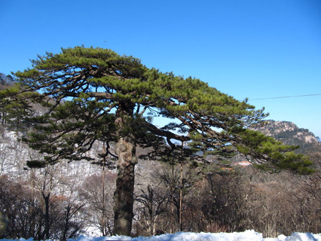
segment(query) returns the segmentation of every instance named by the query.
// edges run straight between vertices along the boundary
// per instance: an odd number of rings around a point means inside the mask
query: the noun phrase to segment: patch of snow
[[[276,238],[263,238],[261,233],[256,232],[253,230],[249,230],[244,232],[222,233],[206,233],[180,232],[173,234],[165,234],[157,236],[147,237],[137,237],[133,238],[125,236],[98,237],[81,236],[76,239],[68,239],[68,241],[321,241],[321,234],[303,233],[299,233],[297,232],[288,237],[284,235],[280,235]],[[27,241],[22,238],[15,240],[23,241]],[[9,241],[9,239],[1,239],[0,241]],[[28,241],[33,241],[33,238],[27,240]]]

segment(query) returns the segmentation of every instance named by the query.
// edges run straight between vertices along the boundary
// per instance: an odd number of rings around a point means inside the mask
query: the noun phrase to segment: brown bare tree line
[[[301,176],[285,172],[276,173],[272,174],[260,171],[251,166],[226,168],[219,166],[202,171],[186,163],[182,165],[170,166],[163,164],[152,164],[146,161],[140,167],[141,178],[135,193],[135,201],[133,235],[142,235],[147,236],[180,231],[207,232],[231,232],[252,229],[262,233],[266,237],[274,237],[280,234],[289,235],[294,232],[306,232],[319,233],[321,228],[321,174],[317,172],[309,176]],[[0,210],[9,217],[9,226],[3,237],[10,238],[22,237],[39,239],[52,238],[63,240],[74,237],[86,231],[88,227],[95,227],[103,235],[113,235],[113,196],[116,174],[111,171],[106,170],[91,176],[80,177],[82,181],[64,175],[69,165],[65,166],[50,166],[43,169],[34,169],[26,170],[27,175],[23,178],[4,175],[0,176]]]

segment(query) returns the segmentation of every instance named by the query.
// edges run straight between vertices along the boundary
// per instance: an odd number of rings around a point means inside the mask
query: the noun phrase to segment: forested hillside
[[[321,227],[321,222],[319,209],[321,200],[321,177],[319,171],[309,176],[301,176],[284,171],[275,173],[263,172],[250,165],[246,166],[238,165],[240,161],[246,161],[242,155],[235,159],[208,157],[208,163],[190,162],[167,160],[157,162],[146,157],[139,159],[136,167],[134,217],[132,235],[150,235],[180,231],[209,232],[228,232],[252,229],[271,237],[281,233],[288,235],[295,231],[318,233]],[[26,164],[44,158],[19,140],[28,130],[21,121],[19,128],[13,129],[1,118],[0,133],[0,210],[8,216],[9,222],[7,231],[3,236],[7,238],[30,237],[40,240],[48,236],[52,239],[64,240],[75,237],[82,233],[105,235],[111,235],[113,231],[113,198],[116,176],[114,158],[104,159],[104,143],[96,142],[93,147],[86,155],[91,161],[81,160],[68,163],[68,160],[41,168],[29,168]],[[302,146],[298,151],[309,155],[318,167],[320,160],[320,145],[314,135],[305,129],[301,129],[291,122],[280,122],[270,121],[264,126],[254,128],[287,144]],[[1,75],[1,89],[11,85],[11,78]],[[143,156],[148,151],[143,148],[137,148],[138,156]],[[43,112],[40,106],[34,105],[34,112]],[[115,145],[111,144],[110,149],[115,149]],[[1,110],[1,117],[6,113]]]

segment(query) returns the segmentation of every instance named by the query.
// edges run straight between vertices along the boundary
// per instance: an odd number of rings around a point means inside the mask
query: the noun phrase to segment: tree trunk
[[[171,175],[172,180],[170,180],[171,184],[171,209],[170,226],[170,233],[173,233],[174,231],[174,188],[175,190],[174,186],[175,184],[173,183],[174,177],[174,164],[172,164],[171,174],[172,176]]]
[[[136,149],[134,140],[129,137],[121,137],[116,146],[116,152],[118,156],[118,174],[116,182],[116,189],[114,195],[115,204],[114,211],[114,234],[130,236],[131,234],[132,223],[133,215],[133,207],[134,199],[133,195],[134,189],[134,173],[135,165],[137,161],[135,150]]]
[[[45,211],[44,215],[45,221],[45,238],[48,239],[49,239],[50,235],[50,231],[49,233],[50,227],[50,215],[49,211],[50,207],[50,193],[47,194],[47,195],[43,192],[42,191],[42,195],[44,199],[45,203]]]
[[[67,239],[67,233],[69,229],[69,222],[71,214],[71,205],[68,205],[66,208],[66,213],[65,220],[64,229],[62,237],[62,241],[66,241]]]

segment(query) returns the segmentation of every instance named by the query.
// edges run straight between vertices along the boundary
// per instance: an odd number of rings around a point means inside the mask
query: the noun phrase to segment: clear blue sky
[[[0,72],[8,74],[12,71],[22,70],[30,66],[29,59],[35,59],[38,54],[42,55],[46,52],[59,53],[62,47],[66,48],[80,45],[109,48],[121,54],[132,55],[141,59],[146,66],[158,68],[165,72],[173,71],[177,75],[196,77],[206,82],[211,86],[240,100],[249,98],[249,102],[258,108],[265,107],[270,114],[269,119],[293,122],[302,128],[307,128],[321,138],[321,0],[164,0],[160,1],[150,0],[0,0]],[[314,96],[269,99],[262,98],[308,95]]]

